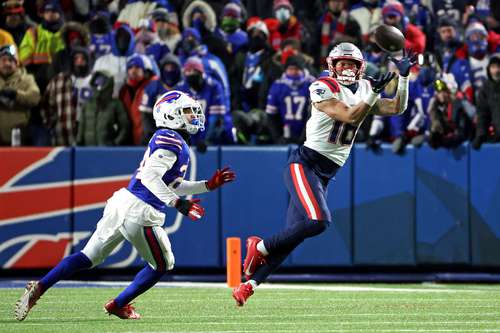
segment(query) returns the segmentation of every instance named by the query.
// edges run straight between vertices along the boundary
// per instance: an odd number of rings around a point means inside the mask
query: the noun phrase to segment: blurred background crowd
[[[84,0],[1,0],[0,39],[0,145],[54,146],[145,145],[155,129],[152,112],[156,98],[168,90],[175,89],[187,92],[201,101],[206,115],[206,130],[194,137],[191,144],[202,151],[209,145],[230,144],[250,145],[300,143],[305,140],[305,126],[310,110],[308,87],[318,76],[327,75],[325,60],[334,44],[346,41],[354,43],[362,50],[366,61],[366,76],[397,70],[373,41],[373,32],[382,22],[396,27],[405,35],[407,47],[419,53],[419,65],[411,74],[409,107],[403,116],[386,118],[368,117],[358,131],[356,142],[366,142],[368,148],[376,150],[382,142],[392,143],[394,153],[402,153],[407,145],[452,148],[468,140],[476,150],[485,142],[500,142],[500,1],[486,0],[381,0],[229,0]],[[383,97],[392,97],[397,90],[397,77],[383,92]]]

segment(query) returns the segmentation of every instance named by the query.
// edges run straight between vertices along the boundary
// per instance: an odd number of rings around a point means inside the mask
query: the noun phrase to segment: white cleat
[[[31,281],[27,283],[26,288],[24,293],[21,297],[16,303],[15,308],[15,317],[19,322],[25,319],[31,309],[35,305],[37,301],[40,297],[42,293],[41,292],[40,284],[36,281]]]

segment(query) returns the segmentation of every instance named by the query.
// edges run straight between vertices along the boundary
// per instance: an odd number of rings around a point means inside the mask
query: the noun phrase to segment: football
[[[375,41],[378,46],[383,50],[387,52],[395,52],[399,51],[404,48],[405,44],[405,38],[402,32],[398,29],[389,25],[383,24],[376,28],[374,35]]]

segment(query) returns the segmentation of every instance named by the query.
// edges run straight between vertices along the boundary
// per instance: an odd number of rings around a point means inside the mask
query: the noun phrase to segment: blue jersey
[[[167,129],[159,129],[154,134],[150,140],[142,161],[132,177],[127,188],[134,195],[155,208],[160,210],[166,205],[160,200],[141,183],[141,171],[149,157],[158,149],[168,150],[174,153],[177,157],[175,164],[162,177],[163,182],[167,185],[175,189],[183,180],[189,164],[189,148],[183,138],[175,131]]]
[[[139,111],[144,112],[149,112],[149,113],[153,112],[153,108],[155,103],[159,96],[163,95],[167,91],[160,80],[156,78],[152,80],[144,87],[143,94],[139,108]]]
[[[109,33],[101,35],[102,34],[91,34],[91,41],[89,47],[89,48],[92,53],[94,57],[94,59],[96,59],[106,54],[111,52],[112,44],[112,40],[113,36],[112,32],[109,32]]]
[[[312,76],[306,74],[303,78],[296,80],[292,80],[283,74],[281,78],[277,80],[272,84],[267,98],[266,113],[271,114],[280,114],[282,120],[285,138],[299,138],[303,131],[307,118],[307,112],[310,104],[309,95],[310,97],[309,88],[310,84],[315,80]]]

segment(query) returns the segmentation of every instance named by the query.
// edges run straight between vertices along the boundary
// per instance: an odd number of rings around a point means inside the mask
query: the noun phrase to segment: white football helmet
[[[344,42],[337,45],[331,50],[327,59],[328,68],[331,76],[335,78],[340,83],[344,85],[349,85],[354,83],[362,77],[365,70],[365,61],[362,52],[353,43]],[[357,62],[358,64],[357,68],[345,69],[339,72],[335,68],[337,61],[342,59],[351,60]]]
[[[156,102],[153,108],[153,116],[157,127],[166,127],[172,129],[178,129],[185,130],[190,134],[196,134],[199,130],[204,131],[205,117],[200,103],[185,93],[180,91],[172,90],[162,95]]]

